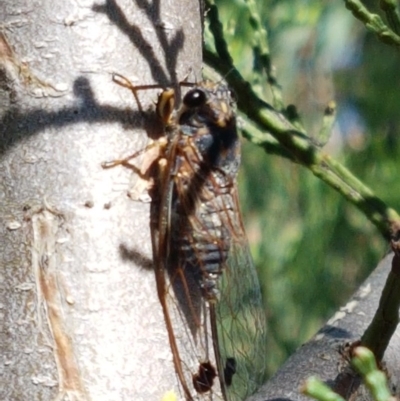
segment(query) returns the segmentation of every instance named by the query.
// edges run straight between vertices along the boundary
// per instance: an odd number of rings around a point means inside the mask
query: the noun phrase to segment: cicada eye
[[[206,102],[206,95],[203,90],[197,89],[193,89],[186,94],[183,99],[183,103],[188,107],[192,108],[201,106],[202,105]]]

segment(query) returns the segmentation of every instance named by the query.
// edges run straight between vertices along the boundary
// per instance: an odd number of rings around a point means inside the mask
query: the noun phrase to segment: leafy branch
[[[378,14],[372,13],[364,6],[360,0],[345,0],[346,7],[352,12],[355,17],[365,24],[368,29],[377,35],[380,40],[385,43],[396,47],[400,46],[400,23],[400,19],[397,10],[397,0],[380,0],[380,6],[385,13],[388,21],[392,29],[389,28]]]
[[[239,94],[238,101],[238,108],[247,118],[246,136],[270,153],[280,154],[306,167],[316,176],[333,188],[365,214],[368,219],[374,224],[386,239],[395,238],[400,229],[400,222],[398,213],[381,199],[367,186],[356,177],[343,165],[329,155],[323,152],[315,141],[311,139],[294,118],[288,118],[291,114],[289,108],[279,111],[256,95],[251,86],[235,67],[224,37],[223,28],[219,18],[218,9],[212,0],[207,0],[209,28],[213,36],[215,52],[211,43],[206,43],[204,51],[204,58],[206,63],[225,77],[229,85]],[[261,59],[269,79],[275,89],[274,104],[280,105],[280,97],[275,93],[278,86],[271,73],[269,54],[266,38],[259,33],[254,39],[254,54],[258,54]],[[253,0],[248,0],[247,4],[250,12],[250,22],[258,29],[261,24],[254,9]],[[327,118],[331,125],[332,119]],[[323,130],[327,129],[324,123]]]

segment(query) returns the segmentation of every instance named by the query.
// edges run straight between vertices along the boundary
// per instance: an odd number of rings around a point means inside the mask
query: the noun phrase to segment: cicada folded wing
[[[231,246],[225,269],[219,283],[220,295],[219,300],[215,305],[215,314],[217,337],[216,349],[218,353],[219,369],[222,375],[223,389],[226,394],[226,399],[230,401],[240,401],[245,399],[256,391],[263,383],[266,377],[266,339],[267,330],[265,310],[260,286],[257,273],[250,252],[246,236],[241,225],[239,212],[237,209],[237,229],[232,237]]]
[[[220,385],[218,367],[214,350],[209,304],[204,299],[196,284],[189,275],[185,273],[183,268],[177,267],[173,275],[168,278],[157,279],[158,283],[164,281],[162,293],[160,300],[163,310],[176,372],[182,390],[181,399],[201,401],[225,401]]]
[[[262,384],[265,378],[266,358],[266,324],[260,286],[240,219],[239,211],[230,204],[221,209],[215,221],[223,221],[226,228],[230,231],[230,246],[218,280],[218,295],[215,299],[205,296],[204,289],[199,283],[198,271],[207,264],[199,258],[195,259],[198,267],[179,257],[179,251],[170,244],[176,254],[164,260],[169,260],[168,265],[161,264],[156,275],[158,284],[163,283],[159,293],[164,312],[176,369],[186,400],[210,400],[241,401],[256,391]],[[213,235],[218,230],[209,222],[203,228],[203,235],[209,234],[210,243],[221,245]],[[192,244],[195,253],[196,234],[191,234],[186,240]]]
[[[203,262],[196,252],[197,230],[199,223],[197,213],[193,209],[190,198],[184,189],[185,184],[177,172],[179,161],[183,151],[177,140],[172,139],[165,153],[153,193],[151,210],[152,222],[152,236],[156,278],[158,294],[163,311],[175,368],[182,390],[182,395],[185,400],[212,401],[221,401],[225,399],[220,386],[218,368],[214,347],[213,333],[211,323],[210,305],[205,298],[200,283],[202,279],[201,268]]]

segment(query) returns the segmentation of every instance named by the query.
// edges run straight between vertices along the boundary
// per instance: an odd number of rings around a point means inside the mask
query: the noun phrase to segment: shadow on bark
[[[143,0],[136,0],[137,6],[142,9],[152,24],[160,45],[162,47],[164,56],[164,63],[161,63],[153,49],[154,45],[146,39],[140,27],[129,22],[120,8],[114,0],[107,0],[104,5],[96,5],[92,7],[93,11],[105,14],[130,40],[135,49],[140,52],[141,56],[146,60],[154,80],[162,86],[172,86],[179,90],[178,82],[183,79],[176,74],[177,68],[178,54],[183,48],[185,37],[182,29],[179,29],[171,40],[169,40],[167,34],[168,27],[164,25],[161,18],[160,1],[156,0],[150,3]],[[166,72],[161,64],[166,64]],[[180,99],[179,92],[177,98]]]

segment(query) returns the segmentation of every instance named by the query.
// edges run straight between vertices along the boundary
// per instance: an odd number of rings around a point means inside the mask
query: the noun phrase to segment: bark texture
[[[136,176],[126,168],[102,169],[101,162],[130,154],[146,145],[148,135],[157,136],[157,126],[141,114],[131,93],[112,82],[111,73],[117,72],[131,79],[134,84],[158,83],[164,85],[176,84],[189,73],[198,78],[201,64],[201,16],[199,2],[190,0],[150,1],[113,0],[99,1],[47,0],[43,1],[3,0],[0,6],[2,25],[0,40],[0,321],[0,399],[9,401],[64,400],[160,400],[167,391],[176,388],[177,383],[152,270],[148,204],[131,200],[126,196]],[[146,91],[139,96],[144,109],[151,107],[158,92]]]

